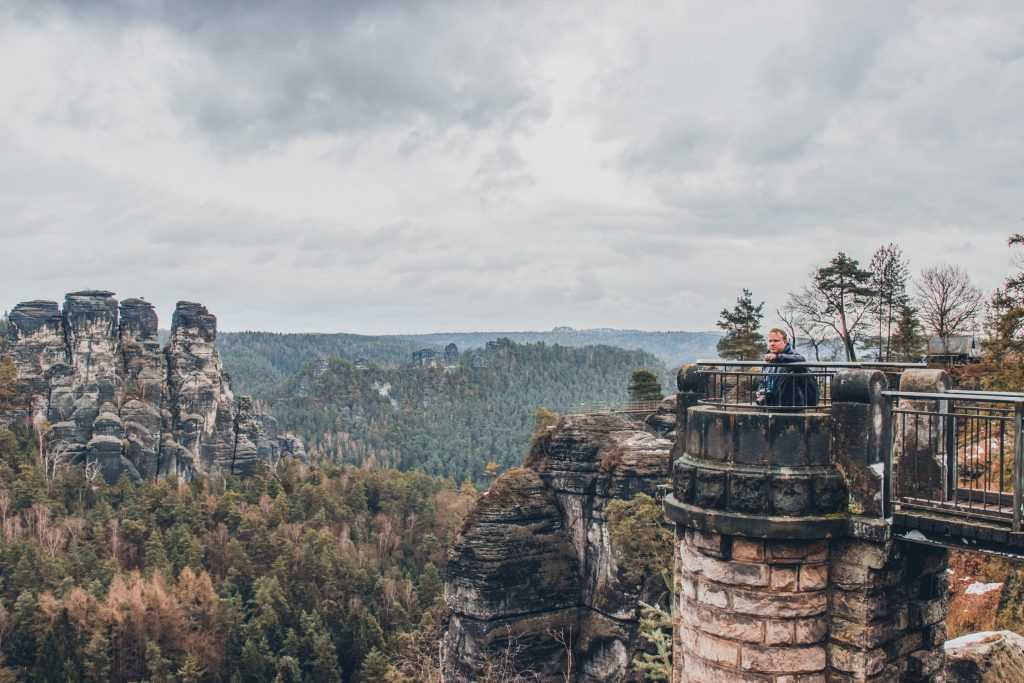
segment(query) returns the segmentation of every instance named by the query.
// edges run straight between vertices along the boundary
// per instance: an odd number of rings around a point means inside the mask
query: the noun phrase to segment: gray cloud
[[[312,135],[374,132],[398,126],[407,128],[412,137],[436,138],[452,127],[513,130],[545,117],[547,104],[532,82],[530,41],[511,31],[494,41],[494,22],[514,25],[525,13],[498,6],[465,13],[457,5],[389,2],[212,3],[208,2],[106,3],[68,2],[21,10],[40,22],[62,17],[101,37],[124,41],[132,34],[158,26],[189,50],[188,61],[168,69],[164,76],[169,108],[177,118],[206,137],[222,151],[247,153]],[[85,97],[62,111],[67,122],[82,127],[93,126],[103,113],[91,110]]]
[[[856,2],[842,4],[754,2],[735,5],[650,3],[641,12],[620,3],[275,3],[125,2],[18,3],[0,8],[0,38],[10,56],[0,68],[0,241],[9,258],[0,282],[0,308],[93,285],[150,299],[166,319],[176,299],[204,300],[221,318],[222,327],[384,332],[493,327],[605,326],[707,329],[743,286],[774,308],[817,265],[841,248],[865,260],[882,242],[900,241],[915,269],[944,260],[959,262],[988,290],[1013,267],[1005,235],[1022,229],[1019,202],[1024,153],[1024,11],[1018,3]]]

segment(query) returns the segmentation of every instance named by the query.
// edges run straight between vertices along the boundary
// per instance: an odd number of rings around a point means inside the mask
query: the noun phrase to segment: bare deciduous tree
[[[791,342],[796,349],[809,347],[813,349],[815,360],[821,360],[821,354],[822,348],[829,336],[828,327],[812,317],[808,308],[804,307],[798,299],[804,293],[792,294],[784,306],[776,310],[776,314],[786,327],[789,333]]]
[[[43,471],[44,479],[46,481],[48,493],[52,491],[52,485],[58,474],[70,461],[73,452],[70,444],[66,442],[62,442],[43,450],[40,463]]]
[[[90,483],[95,482],[100,475],[101,471],[98,459],[91,457],[86,459],[84,470],[84,479]]]
[[[11,509],[12,501],[9,492],[5,489],[0,489],[0,525],[6,524]]]
[[[563,672],[563,679],[565,683],[570,683],[574,680],[573,663],[573,629],[571,624],[567,629],[548,629],[547,632],[562,648],[565,653],[566,661],[565,668]]]
[[[45,468],[45,440],[52,427],[40,408],[33,416],[32,421],[32,426],[37,438],[37,460],[41,468]]]
[[[971,283],[967,272],[957,266],[949,265],[941,265],[923,269],[915,284],[920,317],[929,331],[942,339],[944,344],[949,337],[972,330],[982,305],[982,292]]]

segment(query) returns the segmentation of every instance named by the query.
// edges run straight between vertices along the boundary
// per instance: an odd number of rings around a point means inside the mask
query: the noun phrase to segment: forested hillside
[[[200,479],[187,485],[170,482],[108,485],[87,479],[84,469],[70,466],[49,477],[36,460],[33,434],[20,425],[13,432],[0,429],[0,681],[143,681],[162,682],[264,681],[374,683],[386,680],[407,683],[422,681],[417,669],[433,657],[446,548],[475,496],[474,490],[422,474],[328,466],[310,469],[291,461],[248,480]]]
[[[601,345],[645,351],[659,358],[664,365],[672,367],[700,358],[717,356],[716,345],[721,335],[716,332],[654,332],[605,328],[580,330],[561,326],[550,331],[497,333],[489,332],[445,333],[419,335],[369,336],[350,334],[288,334],[264,332],[218,332],[217,345],[225,365],[232,374],[235,388],[244,392],[263,396],[274,386],[301,371],[313,359],[342,358],[354,363],[360,360],[379,366],[392,367],[407,364],[415,350],[427,348],[439,351],[452,342],[462,351],[479,348],[500,337],[519,343],[537,343],[574,347]]]
[[[395,366],[408,362],[413,351],[422,348],[415,341],[393,337],[380,337],[346,334],[288,334],[265,332],[218,332],[217,346],[226,367],[232,375],[234,389],[259,396],[264,395],[281,383],[297,374],[313,359],[338,357],[354,362],[360,358],[379,366]]]
[[[518,344],[503,339],[485,348],[466,351],[456,366],[442,367],[363,368],[341,358],[311,363],[304,372],[265,397],[282,427],[300,433],[313,460],[320,457],[336,462],[360,464],[370,461],[390,468],[423,470],[429,474],[481,481],[489,461],[503,469],[520,464],[535,424],[535,412],[542,406],[562,414],[582,402],[620,403],[626,400],[630,373],[638,367],[649,367],[668,381],[666,368],[650,354],[604,346],[573,348],[542,344]]]

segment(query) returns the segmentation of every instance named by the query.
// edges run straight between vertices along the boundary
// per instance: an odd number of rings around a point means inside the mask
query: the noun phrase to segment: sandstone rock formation
[[[28,399],[19,413],[1,417],[31,419],[37,430],[45,434],[45,451],[54,463],[81,464],[102,474],[109,483],[123,475],[134,481],[177,475],[186,479],[216,472],[250,475],[261,462],[274,462],[283,455],[305,458],[302,442],[290,434],[279,434],[275,420],[257,411],[251,398],[234,396],[214,344],[217,319],[198,303],[179,302],[173,316],[170,340],[164,350],[159,347],[157,313],[145,300],[131,298],[118,303],[111,291],[87,290],[67,294],[62,310],[53,301],[30,301],[19,304],[9,313],[9,348],[22,387]]]
[[[646,594],[649,586],[632,583],[624,577],[622,552],[613,543],[606,510],[611,501],[631,498],[641,492],[653,496],[669,476],[671,442],[647,430],[641,420],[622,415],[566,416],[535,441],[524,467],[504,473],[479,499],[450,551],[446,592],[449,620],[444,646],[451,680],[476,680],[488,659],[495,661],[509,654],[516,655],[516,668],[531,671],[546,681],[564,681],[567,657],[571,654],[573,678],[576,683],[639,680],[630,663],[638,647],[639,601],[654,601],[659,596]],[[671,432],[673,427],[660,417],[653,426],[661,433]]]
[[[960,683],[1009,683],[1024,680],[1024,637],[1011,631],[997,631],[974,633],[946,642],[944,647],[946,658],[946,674],[948,680]]]

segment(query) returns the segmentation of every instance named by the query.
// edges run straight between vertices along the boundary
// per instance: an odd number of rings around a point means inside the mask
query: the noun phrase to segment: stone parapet
[[[669,516],[678,525],[711,532],[769,538],[826,538],[845,532],[847,495],[843,480],[831,462],[829,435],[829,415],[825,413],[772,413],[758,410],[742,411],[725,410],[712,406],[690,408],[685,437],[685,451],[675,460],[673,468],[673,492],[665,504]]]

